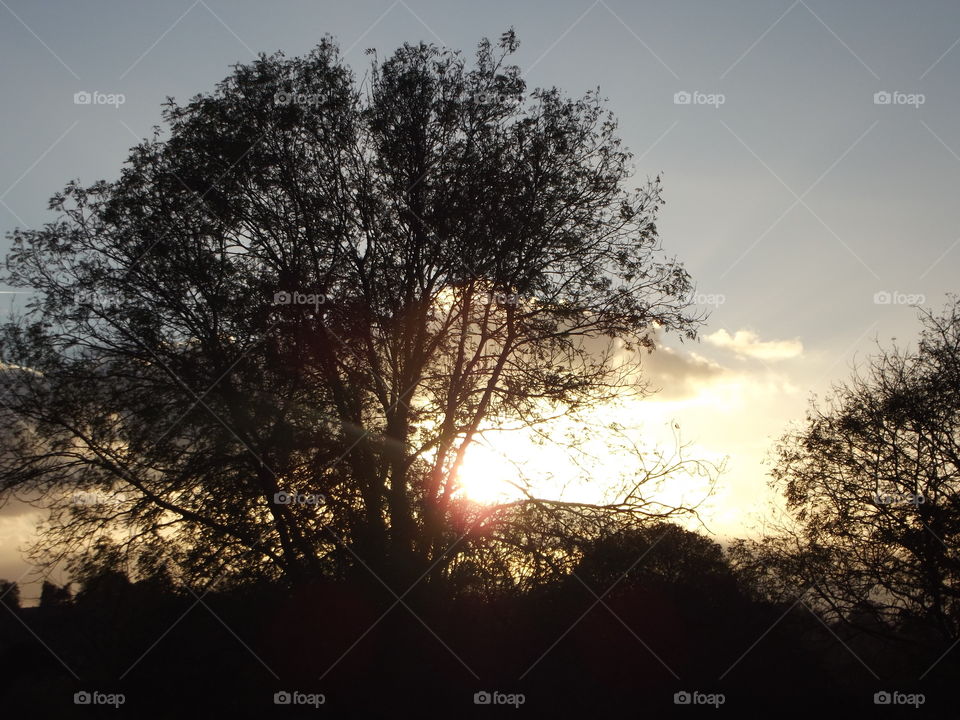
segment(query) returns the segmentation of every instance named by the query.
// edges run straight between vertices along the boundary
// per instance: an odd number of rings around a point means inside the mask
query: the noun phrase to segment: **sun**
[[[565,418],[540,434],[524,429],[502,430],[490,429],[468,446],[457,474],[457,496],[488,505],[514,501],[530,496],[546,500],[600,504],[619,501],[624,481],[629,482],[642,470],[637,457],[617,451],[616,437],[600,431],[602,423],[611,421],[641,423],[630,432],[634,441],[668,451],[675,442],[676,425],[671,416],[674,407],[653,408],[650,402],[634,404],[626,408],[607,407],[595,409],[597,417],[586,427]],[[686,471],[679,470],[646,485],[642,494],[657,507],[697,506],[713,493],[710,477],[689,475]],[[719,464],[723,459],[708,448],[695,444],[686,450],[693,456]],[[577,451],[565,446],[564,439],[572,432],[581,442]],[[542,440],[544,436],[557,438],[556,442]]]
[[[460,496],[485,504],[493,504],[518,500],[529,496],[554,500],[598,502],[604,486],[602,482],[577,482],[577,475],[582,472],[569,453],[557,444],[537,442],[533,433],[520,430],[508,431],[490,431],[480,440],[473,442],[465,451],[464,460],[457,474]]]
[[[458,491],[462,496],[479,503],[492,504],[514,500],[523,496],[515,484],[518,478],[518,468],[502,454],[485,442],[473,442],[464,453],[464,459],[457,473]]]

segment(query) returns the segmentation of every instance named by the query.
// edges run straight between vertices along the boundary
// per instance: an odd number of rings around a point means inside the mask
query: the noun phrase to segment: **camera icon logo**
[[[88,105],[92,103],[92,93],[85,91],[79,91],[73,95],[73,100],[74,104],[81,105]]]
[[[678,705],[687,705],[692,703],[692,697],[690,693],[686,691],[680,691],[674,694],[674,703]]]
[[[294,497],[292,494],[285,491],[281,491],[274,494],[274,503],[281,505],[287,505],[292,504]]]
[[[86,691],[80,691],[74,694],[74,704],[81,705],[89,705],[92,701],[92,697],[90,693]]]
[[[890,693],[886,691],[880,691],[874,694],[874,703],[878,705],[888,705],[892,703],[892,697]]]
[[[891,104],[892,100],[892,94],[887,91],[878,91],[873,95],[874,104],[881,105],[887,105]]]
[[[692,96],[690,92],[684,91],[679,91],[674,94],[673,98],[674,104],[680,105],[684,105],[691,104],[692,100]]]
[[[273,700],[275,705],[289,705],[292,701],[292,697],[290,693],[286,691],[279,691],[274,694]]]
[[[882,305],[886,305],[891,304],[892,300],[892,294],[888,291],[879,291],[874,294],[873,298],[874,304]]]
[[[291,303],[292,299],[291,293],[284,291],[279,291],[274,294],[273,303],[275,305],[287,305]]]
[[[278,91],[274,96],[274,104],[282,106],[289,105],[293,100],[293,94],[281,91]]]
[[[480,691],[474,694],[474,704],[481,705],[487,705],[492,703],[492,697],[490,693],[486,691]]]

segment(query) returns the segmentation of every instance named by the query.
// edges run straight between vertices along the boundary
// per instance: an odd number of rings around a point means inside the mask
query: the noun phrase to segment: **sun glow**
[[[499,453],[486,444],[473,443],[467,450],[457,475],[459,491],[463,496],[480,503],[491,504],[513,500],[521,495],[515,485],[518,471],[516,466]]]
[[[675,422],[663,416],[664,408],[655,408],[648,402],[626,406],[597,408],[587,425],[559,419],[554,427],[542,429],[541,435],[527,430],[488,431],[468,448],[458,473],[459,493],[464,497],[485,504],[513,501],[531,495],[542,499],[602,504],[621,500],[624,484],[642,478],[645,466],[651,470],[656,464],[655,452],[663,452],[665,464],[671,464],[677,441]],[[680,468],[675,473],[643,485],[642,498],[667,506],[700,504],[711,490],[709,479]],[[724,458],[694,444],[684,451],[687,457],[721,464]],[[573,451],[561,441],[541,441],[541,437],[560,438],[571,432],[580,446]],[[603,426],[618,420],[623,428],[619,433],[604,431]],[[626,443],[642,447],[643,456],[622,450]],[[638,416],[645,420],[638,426]]]

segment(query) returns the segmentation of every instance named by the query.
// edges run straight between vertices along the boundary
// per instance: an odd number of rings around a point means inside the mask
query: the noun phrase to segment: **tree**
[[[20,592],[18,583],[6,580],[0,580],[0,602],[7,607],[14,610],[19,609],[20,605]]]
[[[71,595],[69,585],[59,586],[44,579],[41,589],[40,602],[40,607],[55,607],[69,604],[71,600]]]
[[[955,297],[942,314],[922,313],[923,329],[916,349],[885,348],[848,382],[834,385],[832,395],[823,406],[814,402],[803,427],[786,435],[779,444],[773,482],[785,495],[789,517],[779,533],[756,545],[741,543],[736,552],[741,567],[766,593],[795,597],[806,592],[827,614],[869,632],[921,625],[952,641],[960,632],[960,499],[957,494],[960,484],[960,304]]]
[[[512,502],[480,507],[460,495],[456,474],[468,445],[489,428],[538,428],[559,414],[577,412],[644,388],[637,364],[657,328],[693,338],[700,319],[690,308],[691,281],[683,267],[661,251],[654,219],[661,199],[658,179],[629,191],[630,159],[596,93],[569,100],[556,89],[527,91],[518,68],[504,64],[518,44],[511,30],[497,46],[481,41],[472,70],[457,53],[427,45],[405,45],[357,82],[328,38],[306,57],[262,56],[184,106],[168,100],[163,113],[167,129],[134,148],[119,180],[85,187],[72,182],[50,202],[60,218],[39,230],[15,230],[7,282],[38,292],[25,314],[7,324],[1,336],[7,403],[20,421],[0,465],[2,488],[44,492],[53,513],[40,551],[53,562],[77,542],[124,535],[122,552],[155,562],[162,556],[188,578],[307,578],[369,568],[383,577],[441,579],[468,556],[482,574],[518,568],[544,547],[517,542],[532,518],[552,517],[549,527],[568,535],[578,519],[595,526],[673,512],[644,496],[647,479],[661,477],[665,466],[637,468],[619,499],[603,507],[553,501],[527,494]]]
[[[598,593],[611,586],[647,585],[679,586],[689,595],[709,590],[715,593],[720,586],[729,591],[734,590],[735,584],[720,545],[708,538],[664,521],[602,537],[591,545],[578,564],[575,573]]]

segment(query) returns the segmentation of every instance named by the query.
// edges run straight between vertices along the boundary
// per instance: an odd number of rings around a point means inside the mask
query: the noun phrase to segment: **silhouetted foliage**
[[[680,586],[693,590],[702,591],[723,584],[733,587],[733,577],[728,567],[720,545],[703,536],[668,523],[659,523],[603,537],[587,550],[575,570],[576,575],[598,587],[607,587],[618,581],[627,584],[648,585],[655,584]]]
[[[44,580],[41,587],[40,606],[44,608],[51,607],[62,606],[70,603],[72,598],[69,586],[59,586],[51,582]]]
[[[4,706],[51,714],[71,710],[76,681],[59,661],[126,695],[125,710],[138,717],[182,717],[185,711],[274,716],[284,709],[273,705],[273,693],[294,688],[327,696],[321,712],[334,716],[390,716],[419,710],[480,717],[491,708],[473,706],[473,695],[482,688],[525,693],[524,715],[605,717],[644,710],[661,718],[677,713],[672,694],[682,689],[725,693],[728,715],[742,716],[744,706],[786,714],[783,709],[818,707],[861,713],[874,707],[872,694],[882,687],[909,688],[938,655],[893,650],[885,641],[852,635],[837,623],[828,628],[800,603],[752,600],[737,583],[717,543],[672,525],[624,530],[585,544],[574,574],[532,589],[450,596],[442,586],[419,587],[399,604],[389,591],[352,579],[325,579],[294,585],[264,582],[193,594],[157,582],[142,594],[117,571],[103,568],[87,580],[86,594],[70,605],[27,609],[29,628],[47,641],[56,658],[8,614],[0,615],[0,669],[17,691]],[[925,682],[926,708],[951,698],[958,664],[948,654]],[[882,686],[865,670],[858,655],[882,676]]]
[[[165,129],[133,149],[119,180],[85,187],[72,182],[50,202],[59,218],[41,229],[14,231],[7,282],[37,291],[25,314],[2,329],[5,403],[18,419],[0,463],[0,489],[44,493],[53,512],[37,555],[52,564],[77,544],[100,553],[111,543],[132,568],[163,562],[183,582],[244,583],[279,577],[304,582],[356,573],[427,582],[508,587],[541,579],[555,548],[568,553],[582,528],[614,528],[690,510],[656,503],[649,488],[688,460],[643,464],[625,457],[622,495],[599,507],[529,495],[488,507],[463,499],[456,475],[467,447],[483,429],[537,427],[559,412],[575,413],[645,388],[637,364],[656,327],[693,338],[699,319],[690,309],[691,280],[680,264],[662,254],[654,221],[661,199],[658,179],[629,191],[630,158],[596,92],[570,100],[554,89],[528,91],[518,68],[504,63],[518,45],[511,31],[496,45],[480,42],[473,69],[457,53],[423,44],[405,45],[384,61],[376,59],[359,85],[328,38],[306,57],[264,56],[237,69],[211,93],[164,106]]]
[[[15,610],[20,607],[20,590],[17,582],[5,580],[0,580],[0,601],[7,607]]]
[[[742,543],[735,548],[738,567],[767,597],[797,597],[806,592],[828,615],[870,632],[891,635],[923,626],[952,641],[960,631],[960,442],[960,303],[954,299],[942,314],[922,313],[923,330],[915,350],[889,348],[872,357],[865,373],[858,372],[848,383],[837,384],[825,405],[814,404],[803,428],[783,438],[774,471],[775,485],[784,492],[791,517],[780,533],[753,544]]]

